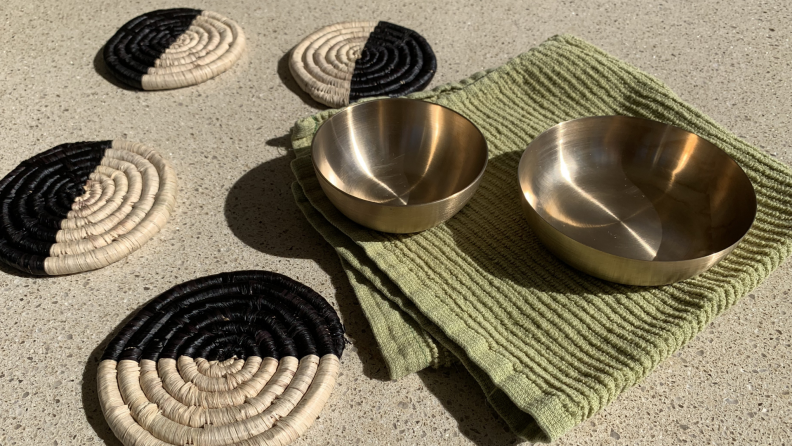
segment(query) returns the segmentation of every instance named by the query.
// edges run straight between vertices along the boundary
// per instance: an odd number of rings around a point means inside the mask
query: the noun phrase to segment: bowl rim
[[[589,116],[558,122],[540,133],[529,143],[521,156],[517,171],[517,178],[521,193],[521,200],[525,201],[531,209],[543,222],[564,237],[597,252],[632,262],[650,264],[667,264],[699,261],[717,256],[723,253],[733,250],[749,233],[755,223],[758,210],[758,200],[754,186],[746,172],[737,161],[716,144],[698,134],[672,124],[647,118],[622,115],[598,115]],[[566,234],[547,221],[525,197],[525,190],[520,179],[520,175],[523,169],[523,163],[532,144],[543,135],[562,125],[574,122],[592,119],[602,119],[605,118],[616,118],[648,122],[667,126],[695,136],[710,144],[726,156],[739,170],[746,178],[750,187],[753,204],[751,223],[743,234],[733,243],[721,250],[702,256],[687,259],[669,260],[645,260],[622,256],[597,249]]]
[[[481,130],[469,119],[460,113],[448,107],[435,103],[417,99],[399,97],[393,98],[384,97],[358,102],[338,110],[334,115],[324,121],[316,131],[313,136],[311,142],[311,161],[316,175],[321,177],[325,182],[346,197],[360,202],[379,207],[388,208],[404,209],[435,205],[452,199],[465,193],[471,188],[479,184],[485,173],[489,163],[489,143]],[[428,202],[415,204],[398,205],[378,203],[355,196],[337,187],[329,181],[316,164],[315,149],[316,151],[315,141],[317,136],[323,127],[334,118],[353,108],[375,102],[390,102],[393,101],[409,101],[425,105],[436,106],[455,114],[467,121],[481,136],[484,143],[485,159],[480,171],[472,181],[463,188],[453,194],[446,197]]]

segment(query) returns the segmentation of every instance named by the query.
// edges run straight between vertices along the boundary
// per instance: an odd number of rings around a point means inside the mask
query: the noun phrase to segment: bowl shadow
[[[256,250],[275,257],[313,260],[329,277],[336,291],[335,296],[348,337],[353,340],[363,366],[363,372],[367,377],[380,380],[389,380],[387,368],[371,333],[369,325],[334,249],[310,224],[297,205],[291,191],[291,183],[296,181],[289,167],[293,157],[290,151],[289,135],[267,140],[267,146],[288,149],[286,154],[263,163],[244,174],[231,188],[226,199],[224,211],[228,227],[239,240]]]
[[[330,261],[337,263],[334,252],[308,222],[294,201],[291,190],[291,184],[294,180],[290,168],[291,156],[288,154],[260,164],[240,177],[231,188],[226,199],[224,210],[226,220],[231,231],[240,241],[257,250],[273,256],[287,258],[314,259],[324,270]]]

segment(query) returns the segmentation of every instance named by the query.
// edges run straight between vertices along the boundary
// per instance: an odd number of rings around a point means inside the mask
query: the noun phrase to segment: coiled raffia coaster
[[[335,385],[345,341],[343,327],[334,309],[315,291],[283,275],[262,271],[239,271],[206,277],[183,283],[161,294],[137,313],[107,346],[98,368],[98,393],[103,413],[115,435],[126,445],[287,445],[306,431],[319,415]]]
[[[183,8],[152,11],[132,19],[119,29],[103,48],[104,61],[110,72],[122,82],[138,89],[149,90],[173,89],[198,84],[218,75],[228,69],[240,58],[245,46],[245,36],[242,30],[235,22],[214,12]]]
[[[369,21],[340,23],[322,28],[307,37],[293,49],[289,61],[290,71],[302,89],[318,102],[333,107],[342,107],[361,98],[379,96],[398,96],[424,89],[433,78],[437,65],[435,56],[428,42],[415,31],[387,22]]]
[[[27,273],[42,275],[70,274],[104,267],[125,257],[139,248],[165,225],[174,208],[177,192],[177,181],[175,173],[166,160],[153,150],[141,144],[121,140],[62,144],[24,161],[0,181],[0,260]]]

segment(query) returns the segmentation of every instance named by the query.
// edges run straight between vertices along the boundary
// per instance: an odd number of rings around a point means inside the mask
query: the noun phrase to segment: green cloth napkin
[[[317,182],[310,158],[310,140],[321,124],[338,110],[329,110],[299,121],[292,132],[295,199],[313,226],[335,247],[365,313],[393,378],[458,359],[478,381],[491,404],[517,434],[533,441],[552,441],[600,410],[690,340],[717,316],[754,288],[789,255],[792,244],[792,177],[788,168],[738,138],[683,101],[659,81],[573,36],[556,36],[494,70],[411,97],[439,103],[466,116],[482,130],[490,146],[490,162],[479,190],[460,213],[443,225],[414,235],[392,235],[369,230],[344,217],[327,199]],[[598,280],[566,266],[547,251],[532,232],[521,214],[517,167],[522,152],[535,136],[559,122],[595,115],[624,115],[644,117],[672,124],[704,136],[736,159],[751,179],[759,199],[755,225],[736,250],[715,267],[693,279],[663,287],[631,287]]]

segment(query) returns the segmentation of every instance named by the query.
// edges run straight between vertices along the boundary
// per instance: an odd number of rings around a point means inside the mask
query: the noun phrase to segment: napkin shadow
[[[291,259],[312,259],[330,278],[341,318],[344,323],[347,336],[352,339],[363,366],[363,372],[367,377],[380,380],[388,380],[387,368],[377,346],[368,323],[335,251],[311,225],[296,204],[291,191],[291,184],[295,179],[290,168],[293,155],[289,152],[282,156],[265,162],[244,174],[231,188],[226,199],[224,212],[229,228],[240,241],[259,251],[272,256]],[[268,146],[290,149],[289,137],[287,135],[266,141]]]
[[[98,74],[107,81],[115,86],[124,90],[133,91],[139,91],[121,82],[112,75],[109,70],[105,64],[104,60],[103,55],[104,46],[101,46],[97,52],[93,60],[93,67],[97,74]]]
[[[436,396],[444,408],[457,422],[459,432],[475,444],[480,446],[511,445],[519,444],[522,440],[512,433],[505,421],[497,415],[494,409],[490,406],[475,379],[459,363],[450,367],[439,369],[426,369],[417,373],[419,377],[429,391]],[[453,436],[457,432],[449,432],[448,442],[454,442]]]

